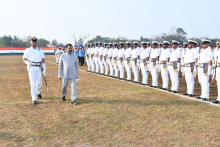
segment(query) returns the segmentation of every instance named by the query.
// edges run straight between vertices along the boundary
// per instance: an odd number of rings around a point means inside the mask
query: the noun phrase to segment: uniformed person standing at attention
[[[26,49],[23,55],[23,59],[25,64],[27,65],[27,69],[29,77],[30,84],[31,90],[32,102],[33,104],[37,104],[38,103],[37,99],[39,98],[40,99],[42,98],[40,90],[42,86],[42,78],[41,80],[42,74],[45,76],[46,76],[46,70],[45,57],[44,53],[41,49],[37,47],[37,38],[35,37],[31,37],[31,47]]]
[[[159,66],[158,62],[159,60],[160,52],[158,47],[159,43],[155,41],[152,42],[152,47],[150,53],[150,70],[152,79],[152,83],[151,87],[157,88],[158,86],[158,77],[159,69],[158,65]]]
[[[138,50],[137,49],[139,44],[137,43],[139,42],[133,42],[132,53],[131,58],[131,62],[132,70],[134,77],[133,82],[138,83],[139,77],[138,62]]]
[[[172,40],[172,47],[170,56],[169,67],[169,72],[171,80],[172,86],[171,85],[171,89],[170,91],[174,93],[177,93],[179,88],[179,77],[180,65],[181,55],[181,51],[179,47],[178,49],[179,42],[178,42],[174,40]]]
[[[162,85],[161,89],[166,90],[168,90],[169,83],[169,79],[168,64],[171,51],[169,47],[170,45],[171,44],[167,41],[163,41],[163,48],[161,48],[159,60],[160,64],[160,68],[162,80]]]
[[[126,76],[127,74],[126,80],[131,81],[131,63],[130,65],[132,52],[131,46],[131,42],[126,42],[126,46],[127,44],[125,51],[124,63],[126,71]]]
[[[194,96],[194,84],[195,82],[194,77],[195,63],[197,62],[199,54],[198,53],[196,49],[195,49],[197,42],[196,42],[192,40],[188,40],[188,48],[185,49],[185,53],[183,59],[184,59],[185,73],[184,71],[185,75],[185,79],[187,87],[187,92],[184,94],[189,96],[191,97]]]
[[[150,53],[150,49],[148,48],[147,47],[147,43],[145,42],[140,43],[142,44],[142,47],[140,55],[140,67],[142,75],[142,83],[143,85],[147,85],[148,81],[148,72],[149,68],[148,70],[148,65]]]
[[[198,78],[201,88],[201,96],[196,98],[201,99],[204,101],[208,101],[209,100],[210,86],[210,78],[212,66],[213,54],[212,50],[210,46],[211,42],[210,40],[202,40],[202,49],[200,51],[198,62]]]
[[[64,101],[66,100],[67,90],[68,83],[70,80],[71,84],[71,103],[76,105],[77,103],[77,88],[78,70],[78,58],[76,54],[74,53],[72,44],[67,44],[66,47],[66,53],[64,53],[61,57],[59,61],[58,72],[58,77],[61,81],[62,79],[62,100]]]
[[[216,80],[217,84],[218,97],[217,98],[213,103],[218,104],[220,104],[220,43],[219,40],[216,44],[216,47],[214,55],[215,58],[214,61],[215,66],[214,67],[213,80]]]

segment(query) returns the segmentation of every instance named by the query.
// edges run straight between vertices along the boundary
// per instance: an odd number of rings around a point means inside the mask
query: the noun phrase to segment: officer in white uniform
[[[46,70],[45,57],[44,53],[41,49],[37,47],[37,39],[36,37],[32,37],[31,40],[31,47],[26,49],[23,55],[23,59],[25,64],[27,65],[27,69],[29,77],[30,84],[31,90],[32,102],[33,104],[37,104],[38,103],[37,98],[42,98],[40,91],[40,90],[42,86],[42,81],[41,79],[42,73],[45,77],[46,75]]]
[[[95,65],[94,56],[95,44],[93,43],[92,42],[89,54],[89,59],[92,73],[93,72],[95,72]]]
[[[119,45],[119,47],[117,59],[117,65],[119,69],[119,73],[120,77],[119,75],[120,79],[124,79],[125,70],[124,72],[125,69],[123,68],[125,68],[123,62],[124,57],[125,53],[125,44],[122,42],[120,42]]]
[[[179,42],[178,42],[174,40],[172,40],[172,47],[170,57],[169,65],[168,69],[170,76],[172,85],[171,88],[171,92],[176,93],[178,92],[179,86],[179,77],[180,65],[181,55],[181,51],[179,47],[178,49]]]
[[[217,84],[218,97],[217,98],[213,103],[218,104],[220,104],[220,43],[219,40],[216,44],[216,48],[214,54],[214,65],[213,69],[214,67],[213,76],[213,80],[216,80]]]
[[[114,68],[112,63],[113,49],[113,44],[111,43],[109,44],[108,55],[108,60],[107,58],[109,69],[110,67],[110,76],[113,77],[114,75]]]
[[[64,53],[61,47],[59,48],[55,51],[56,64],[60,63],[59,62],[59,59],[62,54]]]
[[[158,86],[158,80],[159,66],[158,62],[159,60],[160,52],[158,46],[159,43],[155,41],[152,42],[152,47],[150,53],[150,70],[152,79],[152,83],[151,87],[157,88]]]
[[[137,58],[138,60],[138,54],[137,50],[138,46],[138,42],[133,42],[132,53],[131,58],[131,62],[132,70],[134,77],[133,81],[136,83],[138,83],[139,77],[138,63]]]
[[[186,76],[185,75],[185,69],[184,58],[187,47],[188,49],[188,44],[189,43],[185,42],[184,41],[182,49],[182,53],[181,58],[182,56],[181,61],[181,67],[182,77]]]
[[[198,62],[198,78],[201,88],[201,96],[196,98],[201,99],[204,101],[208,101],[209,100],[210,86],[210,78],[212,70],[212,66],[213,54],[211,47],[210,48],[211,41],[207,40],[202,40],[202,45],[203,43],[202,49],[200,51]]]
[[[99,43],[98,52],[98,58],[100,71],[98,71],[102,74],[104,74],[104,69],[103,56],[103,52],[104,48],[103,47],[103,43]]]
[[[169,47],[170,45],[171,44],[167,41],[163,41],[163,48],[161,48],[160,53],[159,61],[160,65],[160,68],[162,80],[162,88],[160,89],[167,90],[168,90],[169,83],[169,79],[168,64],[170,56],[171,51]]]
[[[131,46],[131,42],[126,42],[127,48],[126,46],[125,52],[124,63],[126,71],[126,73],[127,77],[126,77],[128,81],[131,81],[131,63],[130,65],[132,52]]]
[[[113,53],[112,58],[112,63],[114,70],[114,77],[118,78],[119,76],[119,70],[117,64],[118,49],[118,44],[116,43],[114,43]]]
[[[149,71],[148,67],[149,69],[148,65],[150,53],[150,49],[148,48],[147,47],[147,43],[145,42],[140,43],[142,44],[142,47],[140,55],[140,67],[142,75],[142,83],[143,85],[147,85],[148,81],[148,72]]]
[[[183,59],[185,69],[184,74],[185,72],[185,79],[187,87],[187,92],[184,94],[189,96],[191,97],[194,96],[194,84],[195,82],[194,78],[195,64],[198,60],[198,57],[199,55],[196,49],[195,49],[197,42],[192,40],[188,40],[188,48],[185,49],[185,53]]]
[[[109,68],[107,60],[108,58],[108,52],[109,48],[108,43],[106,43],[104,44],[103,57],[103,61],[104,67],[105,75],[108,75],[109,71]]]
[[[91,47],[90,49],[90,44],[87,44],[86,55],[87,71],[91,71],[91,67],[90,58],[90,53]]]
[[[99,52],[99,43],[95,43],[95,48],[93,50],[93,60],[95,64],[95,72],[98,73],[99,73],[100,68],[99,65],[99,60],[98,56]]]

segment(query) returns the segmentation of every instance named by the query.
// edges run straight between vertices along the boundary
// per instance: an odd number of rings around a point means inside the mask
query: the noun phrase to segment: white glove
[[[45,77],[46,75],[46,64],[44,62],[42,65],[43,70],[42,68],[42,73]]]

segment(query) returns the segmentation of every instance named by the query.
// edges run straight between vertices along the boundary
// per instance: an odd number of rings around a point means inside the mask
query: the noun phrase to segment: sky
[[[219,17],[220,11],[220,0],[0,0],[0,36],[7,35],[15,35],[22,38],[33,35],[39,38],[45,38],[51,41],[55,39],[63,43],[68,43],[74,41],[74,37],[78,38],[84,36],[90,39],[97,35],[100,35],[108,37],[125,37],[129,39],[139,39],[140,36],[147,37],[151,37],[165,33],[169,33],[174,27],[181,27],[188,33],[188,37],[201,37],[220,38],[220,21]]]

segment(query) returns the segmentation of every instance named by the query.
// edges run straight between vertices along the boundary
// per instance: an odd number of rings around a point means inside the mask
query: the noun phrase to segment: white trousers
[[[216,70],[216,79],[217,83],[218,95],[217,100],[220,101],[220,67],[217,67]]]
[[[132,71],[134,76],[134,80],[132,81],[137,82],[138,82],[139,77],[139,73],[137,63],[135,61],[131,61]]]
[[[109,67],[107,61],[108,60],[103,60],[104,67],[105,71],[105,75],[108,75],[109,71]]]
[[[143,84],[147,85],[148,81],[148,69],[147,65],[144,65],[144,62],[140,62],[140,67],[142,75],[142,84]]]
[[[87,70],[90,71],[91,71],[91,68],[90,57],[88,58],[87,56],[86,60],[87,66]]]
[[[95,63],[93,58],[91,57],[90,56],[90,61],[91,71],[94,72],[95,72]]]
[[[62,81],[62,96],[66,96],[67,94],[67,89],[69,80],[71,83],[71,99],[72,101],[77,100],[77,83],[76,79],[69,79],[63,78]]]
[[[158,85],[158,66],[157,65],[153,65],[153,62],[150,62],[150,69],[152,80],[152,86],[153,86],[157,87]]]
[[[179,70],[177,69],[173,69],[173,66],[170,66],[168,67],[171,80],[171,85],[172,83],[171,90],[174,91],[178,91],[179,87]]]
[[[55,55],[57,65],[59,62],[60,55]]]
[[[116,61],[113,60],[112,63],[114,70],[114,75],[115,77],[119,77],[119,71]]]
[[[42,86],[41,73],[41,68],[39,67],[30,66],[28,69],[29,80],[30,82],[31,92],[32,102],[36,101],[37,99],[37,94],[40,94],[40,90]]]
[[[162,80],[162,88],[167,89],[168,89],[169,83],[169,76],[168,67],[164,67],[163,63],[162,65],[161,63],[160,68]]]
[[[125,68],[126,70],[127,80],[131,80],[131,70],[130,65],[128,61],[124,61]]]
[[[194,82],[195,84],[194,75],[192,71],[191,73],[191,67],[185,67],[184,69],[185,75],[185,79],[187,86],[187,94],[189,94],[193,95],[194,93]]]
[[[104,65],[103,60],[99,58],[99,62],[100,72],[102,74],[104,74]]]
[[[209,81],[209,77],[208,74],[204,74],[203,69],[204,68],[198,68],[198,77],[201,88],[201,96],[200,97],[204,98],[209,99],[210,85]]]
[[[124,79],[124,72],[125,74],[124,70],[124,66],[121,60],[118,60],[117,63],[119,71],[120,75],[119,73],[121,79]]]
[[[100,70],[99,63],[99,58],[98,57],[94,57],[93,59],[95,64],[95,72],[98,73],[99,73],[99,68]]]
[[[114,76],[114,69],[111,59],[108,59],[108,63],[110,70],[110,76]]]

